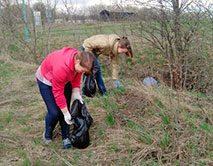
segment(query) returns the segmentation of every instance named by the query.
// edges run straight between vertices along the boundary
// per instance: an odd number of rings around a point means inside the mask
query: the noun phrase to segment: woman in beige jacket
[[[114,34],[106,35],[101,34],[99,35],[95,35],[91,37],[86,39],[83,44],[82,49],[84,51],[90,51],[94,53],[96,58],[95,63],[98,67],[98,71],[96,72],[95,77],[97,84],[98,85],[100,94],[106,94],[106,89],[101,74],[101,70],[100,66],[98,62],[98,56],[102,54],[103,55],[108,56],[111,58],[112,66],[112,78],[116,87],[120,89],[120,82],[118,79],[119,65],[119,61],[118,54],[125,54],[129,57],[133,57],[132,51],[129,40],[125,37],[120,38],[118,35]],[[84,89],[82,89],[84,96]]]

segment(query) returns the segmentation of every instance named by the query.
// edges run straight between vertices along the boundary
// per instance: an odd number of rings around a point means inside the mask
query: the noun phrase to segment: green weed
[[[113,114],[111,112],[107,112],[107,114],[106,121],[109,126],[113,127],[115,123]]]
[[[39,159],[38,159],[34,161],[32,165],[35,166],[40,166],[44,165],[44,162]]]
[[[6,116],[5,119],[6,117],[6,122],[9,124],[10,123],[12,118],[14,114],[14,112],[13,111],[9,111]]]
[[[188,92],[190,93],[190,94],[197,97],[202,98],[206,97],[206,95],[202,93],[194,91],[194,90]]]
[[[129,119],[128,121],[127,119],[128,126],[132,129],[136,129],[137,125],[136,125],[134,121],[133,123],[133,121]]]
[[[26,127],[21,130],[25,133],[28,132],[32,129],[30,126],[26,126]]]
[[[37,138],[35,138],[32,140],[34,145],[36,146],[39,145],[41,140]]]
[[[97,129],[99,130],[99,134],[102,135],[104,134],[103,129],[101,128]]]
[[[11,77],[11,74],[12,76],[15,71],[15,67],[11,64],[7,63],[8,64],[1,64],[0,70],[1,68],[0,73],[1,77],[3,78],[7,78]]]
[[[148,145],[151,145],[153,142],[148,133],[141,131],[139,132],[138,133],[138,141],[142,142]]]
[[[86,153],[87,157],[90,158],[92,157],[92,151],[88,150]]]
[[[172,142],[171,138],[169,134],[170,133],[165,132],[164,136],[161,140],[160,138],[160,147],[163,149],[161,150],[165,150]]]
[[[3,131],[4,129],[4,125],[2,124],[0,124],[0,131]]]
[[[23,158],[23,161],[21,165],[19,166],[31,166],[32,164],[32,163],[28,157],[25,151],[23,150],[25,149],[19,149],[17,152],[19,157]]]
[[[21,124],[26,124],[27,120],[25,117],[21,117],[23,118],[20,118],[16,121]]]
[[[162,117],[162,122],[166,125],[170,127],[171,127],[171,119],[170,115],[161,113],[158,115]]]
[[[213,128],[211,124],[210,126],[210,123],[203,122],[200,126],[200,128],[208,132],[209,133],[213,133]]]
[[[117,143],[112,143],[111,146],[107,147],[107,149],[109,152],[113,151],[117,153],[120,152],[120,148],[118,147]]]
[[[167,110],[167,107],[164,105],[163,104],[161,101],[156,98],[155,101],[159,108],[160,107],[162,109]]]
[[[51,159],[51,161],[50,161],[52,165],[54,165],[58,162],[58,158],[55,156],[54,155]]]
[[[74,152],[73,157],[74,161],[78,162],[79,158],[80,158],[81,154],[77,148]]]

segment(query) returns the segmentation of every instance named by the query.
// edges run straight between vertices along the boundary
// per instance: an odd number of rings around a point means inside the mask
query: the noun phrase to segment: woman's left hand
[[[114,80],[114,83],[117,88],[120,88],[121,86],[120,81],[118,80]]]
[[[74,100],[77,99],[83,104],[84,101],[81,95],[80,96],[80,91],[75,91],[74,90],[73,95]]]

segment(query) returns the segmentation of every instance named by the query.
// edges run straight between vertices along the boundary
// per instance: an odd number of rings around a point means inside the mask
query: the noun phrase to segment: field
[[[93,98],[86,98],[85,101],[88,109],[94,121],[90,131],[91,144],[87,149],[81,150],[74,148],[67,150],[63,150],[59,124],[54,131],[53,143],[50,145],[44,145],[42,138],[42,134],[44,130],[44,122],[46,111],[45,105],[40,95],[35,78],[35,72],[39,65],[32,62],[24,62],[19,60],[23,57],[16,58],[14,53],[19,51],[15,46],[11,52],[14,57],[8,60],[1,54],[0,59],[0,150],[0,165],[23,166],[41,166],[51,165],[55,166],[70,165],[88,166],[95,165],[124,165],[128,166],[155,165],[213,165],[213,147],[212,143],[213,137],[213,104],[213,96],[193,91],[176,90],[172,90],[166,83],[167,78],[160,76],[160,72],[164,72],[167,66],[166,61],[158,52],[147,47],[145,42],[137,37],[138,34],[132,32],[132,25],[128,24],[117,24],[116,26],[104,25],[88,25],[84,26],[72,26],[71,30],[68,26],[54,27],[51,33],[50,48],[50,52],[61,47],[70,46],[80,50],[84,38],[97,33],[110,33],[127,34],[132,42],[134,53],[133,59],[127,59],[127,63],[124,63],[125,59],[120,56],[121,64],[121,70],[120,75],[122,88],[118,89],[113,87],[110,75],[110,62],[106,57],[101,57],[100,61],[103,72],[103,77],[109,93],[108,96],[97,96]],[[147,75],[159,77],[160,85],[156,87],[145,87],[141,81]],[[37,54],[40,63],[45,56],[44,41],[45,38],[39,38]],[[25,59],[32,59],[25,54]]]

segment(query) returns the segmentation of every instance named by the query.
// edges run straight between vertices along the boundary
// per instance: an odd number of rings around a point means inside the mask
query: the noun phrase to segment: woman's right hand
[[[62,114],[63,112],[65,122],[69,125],[73,124],[72,123],[71,120],[71,116],[67,108],[63,108],[65,109],[62,109]]]
[[[71,116],[69,112],[65,113],[64,112],[64,116],[65,122],[69,125],[73,124],[72,123],[71,120]]]

